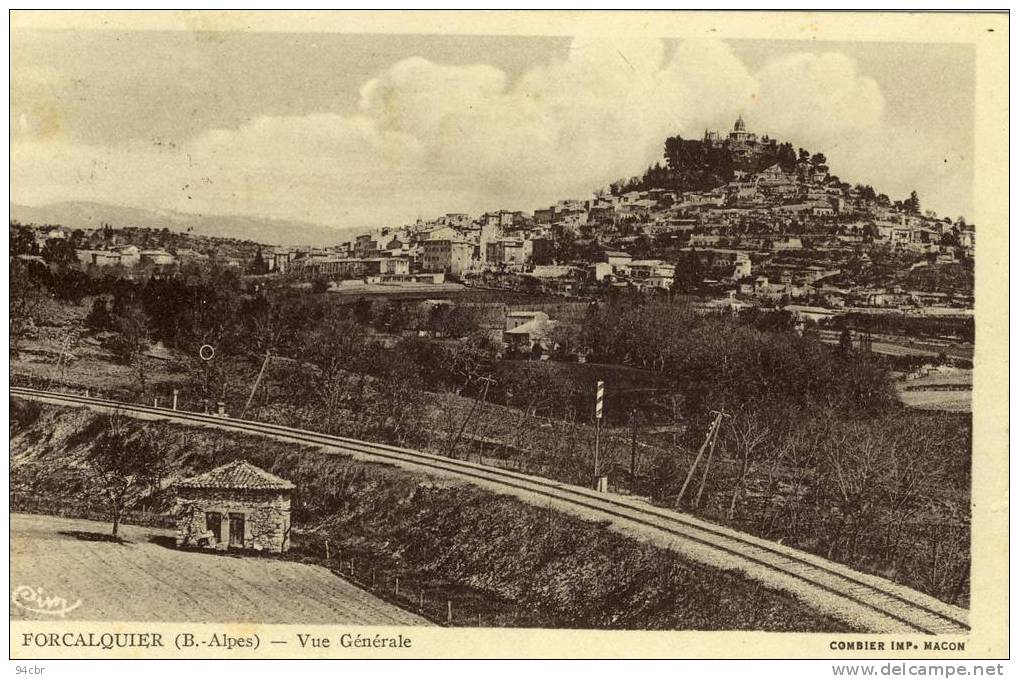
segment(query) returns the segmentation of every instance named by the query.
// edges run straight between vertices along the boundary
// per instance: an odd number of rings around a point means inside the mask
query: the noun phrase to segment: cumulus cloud
[[[515,79],[490,65],[447,65],[417,57],[400,61],[363,84],[354,113],[320,113],[304,116],[261,116],[233,129],[208,130],[174,147],[134,144],[113,149],[69,144],[57,138],[18,138],[12,148],[13,200],[35,203],[51,200],[84,199],[212,213],[255,214],[309,220],[339,227],[397,223],[445,212],[507,208],[532,209],[563,197],[580,197],[616,179],[634,174],[661,157],[664,138],[670,135],[699,136],[705,128],[726,127],[741,112],[754,129],[827,154],[842,178],[871,182],[890,181],[897,191],[945,150],[916,133],[893,132],[885,120],[885,102],[878,85],[843,54],[788,54],[752,71],[721,41],[684,41],[671,48],[658,40],[600,40],[577,38],[564,55],[535,66]],[[941,163],[941,183],[958,181],[959,166]],[[891,153],[917,152],[910,163],[890,164]]]
[[[799,138],[805,144],[820,145],[834,136],[862,132],[881,125],[884,109],[884,98],[875,81],[858,73],[855,63],[846,56],[836,53],[820,54],[795,54],[769,61],[755,76],[760,90],[750,113],[783,138]]]

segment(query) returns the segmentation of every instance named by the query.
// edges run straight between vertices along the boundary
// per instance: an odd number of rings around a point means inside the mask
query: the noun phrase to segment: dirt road
[[[123,545],[108,541],[109,525],[97,522],[35,515],[11,514],[11,618],[28,619],[106,620],[127,621],[292,623],[323,624],[426,625],[428,621],[381,600],[343,580],[322,567],[269,558],[184,552],[173,549],[173,531],[122,525]],[[62,597],[71,611],[62,616],[32,612],[33,600]],[[27,591],[45,590],[40,598]]]

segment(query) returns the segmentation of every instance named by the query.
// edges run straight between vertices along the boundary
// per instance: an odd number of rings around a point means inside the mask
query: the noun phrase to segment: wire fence
[[[290,557],[326,567],[341,577],[378,598],[415,613],[437,625],[456,627],[502,627],[531,625],[536,624],[526,607],[515,601],[499,597],[493,593],[449,581],[433,573],[410,570],[384,556],[346,545],[338,545],[322,535],[308,533],[295,536],[293,550]]]

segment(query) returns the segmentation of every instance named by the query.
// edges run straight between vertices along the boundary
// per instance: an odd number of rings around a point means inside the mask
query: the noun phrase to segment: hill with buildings
[[[146,227],[133,233],[144,241],[126,243],[144,250],[140,261],[172,268],[199,253],[252,273],[289,274],[321,282],[372,278],[374,282],[440,283],[445,276],[474,286],[596,298],[616,288],[633,288],[653,294],[675,292],[701,294],[726,307],[803,305],[829,310],[860,308],[897,312],[958,315],[972,313],[974,225],[924,211],[917,193],[895,201],[866,184],[850,185],[832,173],[824,153],[813,152],[750,130],[741,116],[726,134],[706,130],[700,139],[667,138],[662,159],[639,177],[618,181],[583,200],[565,199],[531,213],[506,208],[475,215],[456,213],[353,233],[272,220],[159,213],[70,202],[47,208],[12,207],[12,217],[23,224],[61,224],[64,231],[35,227],[33,256],[79,262],[84,268],[137,262],[136,252],[123,252],[124,239],[111,242],[102,225]],[[165,234],[180,233],[206,240],[188,246]],[[84,237],[64,238],[74,226],[83,230]],[[76,256],[67,251],[63,240],[73,240]],[[208,234],[233,237],[213,243]]]
[[[532,213],[503,209],[476,215],[453,213],[405,225],[380,227],[323,251],[294,254],[291,269],[310,277],[356,278],[368,275],[399,277],[417,272],[443,274],[478,286],[520,289],[570,296],[597,296],[614,287],[633,287],[653,293],[673,290],[717,296],[723,305],[788,305],[793,302],[831,308],[876,306],[896,310],[966,313],[972,302],[972,258],[976,231],[972,225],[923,210],[917,193],[895,201],[866,184],[850,185],[832,173],[824,153],[812,152],[749,130],[741,116],[726,135],[707,130],[701,139],[667,138],[663,160],[638,177],[617,181],[585,200],[562,200]]]

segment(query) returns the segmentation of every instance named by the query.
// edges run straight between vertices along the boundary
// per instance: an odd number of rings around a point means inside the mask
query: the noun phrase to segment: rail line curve
[[[120,412],[140,419],[160,419],[270,437],[376,461],[382,461],[458,478],[501,492],[510,493],[528,502],[552,505],[583,517],[609,521],[613,528],[668,547],[696,561],[723,568],[739,570],[748,577],[791,594],[820,611],[858,627],[875,632],[950,635],[963,635],[969,632],[968,611],[899,584],[790,547],[631,498],[597,491],[513,471],[393,446],[335,436],[268,423],[116,401],[71,394],[11,386],[10,395],[53,404]]]

